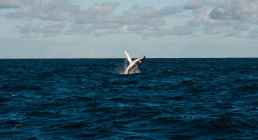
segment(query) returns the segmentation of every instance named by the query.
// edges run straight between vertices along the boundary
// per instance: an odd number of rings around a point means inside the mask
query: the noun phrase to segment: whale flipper
[[[132,63],[132,61],[130,57],[126,51],[124,51],[130,64]]]

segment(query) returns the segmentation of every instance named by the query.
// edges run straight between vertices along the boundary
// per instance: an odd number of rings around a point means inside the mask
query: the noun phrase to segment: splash
[[[124,59],[124,63],[120,65],[117,65],[119,66],[115,69],[115,73],[118,74],[124,74],[125,71],[128,65],[128,63],[127,59]]]
[[[125,71],[127,67],[129,64],[128,65],[128,60],[126,58],[124,61],[124,65],[123,72],[121,73],[125,74]]]

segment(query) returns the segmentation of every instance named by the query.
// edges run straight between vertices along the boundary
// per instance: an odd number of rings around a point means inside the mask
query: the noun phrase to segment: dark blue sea
[[[147,59],[143,62],[139,73],[127,75],[122,73],[128,60],[124,59],[0,59],[0,139],[12,140],[27,139],[36,140],[105,139],[115,140],[130,139],[136,139],[157,140],[161,139],[190,140],[238,140],[242,139],[253,140],[258,139],[258,59],[252,58],[239,59],[235,58],[213,59]]]

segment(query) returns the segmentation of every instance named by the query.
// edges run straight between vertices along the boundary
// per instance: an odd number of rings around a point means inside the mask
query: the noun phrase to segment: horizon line
[[[223,59],[234,58],[238,59],[239,58],[258,58],[258,57],[169,57],[171,58],[165,57],[152,57],[148,58],[145,59],[220,59],[222,58]],[[54,58],[0,58],[0,60],[3,59],[1,60],[6,59],[128,59],[126,58],[119,58],[121,57],[117,58],[56,58],[52,57]],[[136,57],[135,59],[137,59]]]

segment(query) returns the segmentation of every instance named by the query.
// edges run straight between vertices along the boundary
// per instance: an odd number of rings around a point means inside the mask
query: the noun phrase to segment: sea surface
[[[253,58],[195,59],[150,59],[146,58],[141,67],[139,73],[125,75],[123,72],[128,62],[124,59],[0,59],[0,139],[13,140],[26,139],[36,140],[105,139],[117,140],[124,139],[140,139],[153,140],[157,139],[216,140],[237,140],[241,139],[258,140],[258,59]]]

